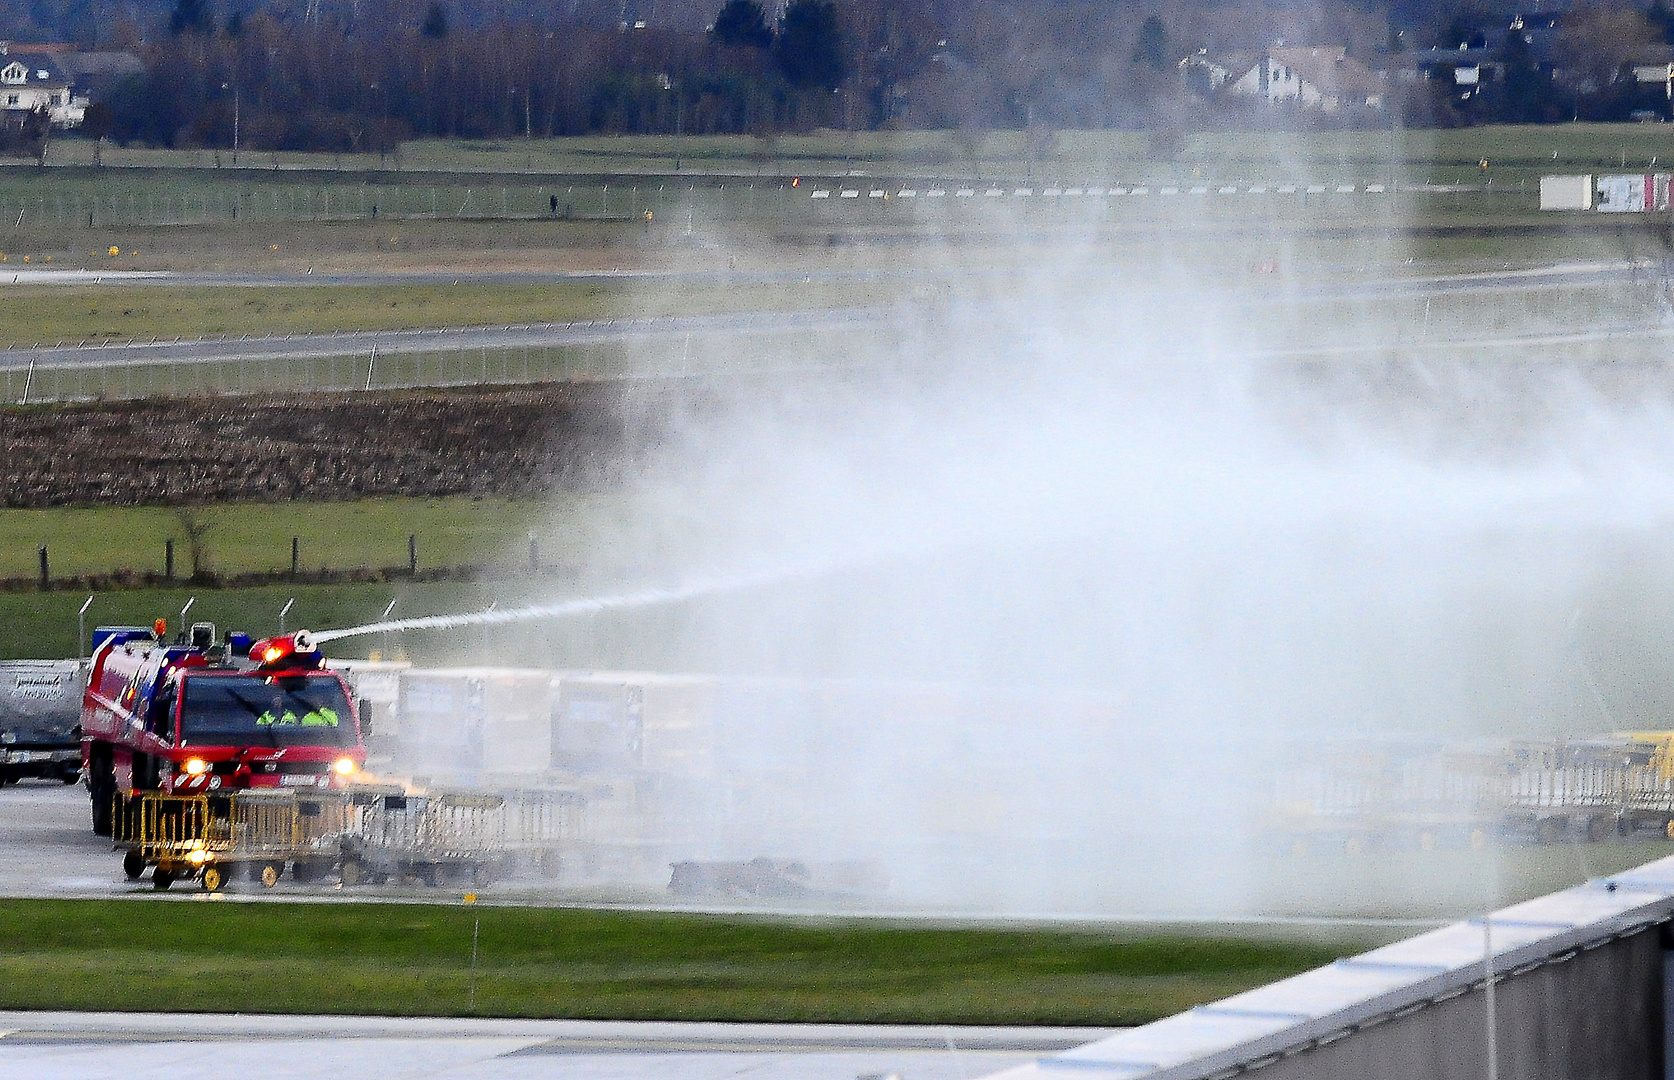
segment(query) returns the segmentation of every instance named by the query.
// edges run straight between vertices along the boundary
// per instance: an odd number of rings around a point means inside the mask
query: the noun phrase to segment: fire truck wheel
[[[175,879],[174,871],[161,866],[154,868],[152,881],[154,889],[165,890],[171,886]]]
[[[135,850],[129,850],[123,857],[123,870],[128,880],[136,880],[140,878],[145,867],[145,861],[139,852]]]
[[[365,879],[364,870],[359,859],[348,858],[343,860],[341,871],[341,879],[343,886],[352,888],[362,884]]]
[[[293,863],[291,872],[293,879],[299,883],[307,883],[311,882],[320,876],[314,864],[304,860],[300,860]]]
[[[211,865],[204,868],[201,883],[204,890],[210,892],[216,892],[221,889],[223,882],[223,872],[219,867]]]
[[[260,873],[260,881],[264,888],[273,888],[278,882],[281,876],[282,866],[278,864],[269,863],[262,866]]]
[[[115,785],[108,752],[95,749],[91,757],[89,771],[89,787],[92,816],[92,828],[95,836],[110,837],[113,830],[113,802],[115,795]]]

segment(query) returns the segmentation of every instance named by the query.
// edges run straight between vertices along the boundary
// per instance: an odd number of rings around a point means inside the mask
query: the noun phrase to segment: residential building
[[[46,110],[53,126],[62,129],[80,127],[88,105],[123,79],[143,73],[143,63],[131,53],[119,51],[81,51],[72,45],[53,43],[14,43],[0,40],[0,116],[13,123],[38,108]]]
[[[1268,49],[1258,62],[1230,84],[1229,92],[1262,98],[1274,105],[1284,104],[1327,112],[1358,108],[1382,108],[1386,93],[1384,79],[1348,55],[1344,46],[1312,46],[1290,47],[1280,45]]]

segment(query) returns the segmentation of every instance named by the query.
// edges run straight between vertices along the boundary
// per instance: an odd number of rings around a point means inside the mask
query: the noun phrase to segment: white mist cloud
[[[1372,361],[1319,373],[1245,358],[1266,336],[1402,342],[1402,322],[1314,323],[1321,309],[1280,288],[1265,308],[1194,281],[1194,268],[1162,261],[1147,288],[1114,282],[1096,247],[1059,261],[1042,245],[1037,268],[972,287],[882,348],[855,337],[852,370],[713,387],[642,478],[607,558],[635,566],[641,582],[744,579],[749,584],[637,622],[646,665],[722,673],[742,688],[720,705],[724,781],[691,808],[712,824],[705,855],[875,856],[888,862],[902,898],[993,911],[1233,911],[1250,901],[1254,762],[1276,736],[1304,733],[1516,734],[1585,729],[1599,717],[1576,702],[1576,650],[1672,629],[1660,597],[1636,594],[1636,582],[1674,583],[1674,428],[1656,393],[1602,395],[1588,372],[1546,355],[1538,372],[1494,371],[1427,357],[1428,398]],[[1660,668],[1613,667],[1604,682],[1625,717],[1674,701],[1656,682],[1674,671],[1666,656]],[[779,584],[750,578],[787,565],[829,571]],[[1575,611],[1591,612],[1577,645]]]

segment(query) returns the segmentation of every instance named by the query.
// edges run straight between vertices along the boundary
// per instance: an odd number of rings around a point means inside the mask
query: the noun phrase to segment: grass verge
[[[1119,1025],[1142,1023],[1327,962],[1340,950],[1316,944],[1064,929],[997,929],[909,926],[862,920],[815,922],[565,909],[21,900],[0,910],[0,1009],[175,1010],[811,1022]],[[471,940],[476,921],[481,921],[472,1010]]]
[[[377,498],[335,502],[247,503],[195,509],[197,519],[208,522],[203,569],[226,575],[289,569],[292,537],[298,537],[300,570],[405,567],[408,562],[408,536],[415,536],[420,568],[484,565],[527,559],[527,538],[532,530],[548,562],[558,563],[586,543],[586,520],[612,501],[611,496],[569,493],[544,501],[483,497]],[[167,539],[175,539],[177,571],[183,579],[192,572],[180,514],[164,506],[0,510],[0,578],[28,576],[37,571],[39,546],[47,545],[53,577],[105,574],[120,570],[162,571]]]
[[[565,282],[535,285],[465,284],[310,287],[224,287],[128,286],[40,287],[0,297],[0,343],[27,346],[44,343],[235,335],[284,334],[558,322],[596,319],[760,311],[814,310],[887,300],[886,289],[859,283],[825,284],[730,283],[722,286],[683,285],[679,290],[600,282]]]
[[[278,613],[289,600],[296,600],[287,618],[287,627],[334,628],[361,625],[376,620],[393,598],[398,601],[397,611],[408,614],[480,610],[486,603],[474,587],[455,583],[293,585],[207,591],[185,585],[176,589],[146,589],[98,594],[86,617],[87,632],[99,625],[148,625],[161,616],[176,628],[180,612],[189,599],[196,598],[187,619],[212,621],[221,629],[234,629],[262,635],[278,631]],[[78,592],[56,591],[45,593],[0,593],[0,659],[71,657],[77,653],[77,612],[87,596]],[[384,646],[379,640],[357,641],[332,651],[333,656],[356,656]]]

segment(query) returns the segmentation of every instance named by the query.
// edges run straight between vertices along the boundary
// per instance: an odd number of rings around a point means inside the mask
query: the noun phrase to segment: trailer
[[[586,830],[587,798],[580,789],[572,787],[519,789],[506,793],[507,838],[504,856],[504,868],[507,875],[536,876],[552,879],[560,877],[570,868]]]
[[[123,851],[123,870],[129,880],[139,880],[150,867],[153,887],[162,891],[180,879],[196,880],[205,891],[219,892],[228,881],[243,876],[271,889],[289,867],[298,881],[315,881],[337,868],[345,834],[353,821],[349,794],[341,791],[307,792],[256,789],[218,794],[179,795],[146,790],[129,797],[119,796],[113,831],[116,847]]]
[[[77,781],[81,770],[80,713],[87,668],[85,661],[21,660],[0,662],[0,784],[11,784],[25,778],[55,779],[67,784]]]
[[[506,852],[506,799],[498,794],[468,791],[442,791],[423,794],[357,793],[351,797],[350,825],[342,838],[340,876],[345,887],[373,884],[416,882],[429,886],[454,883],[485,884],[503,875]]]
[[[1590,739],[1550,739],[1452,745],[1395,745],[1370,741],[1335,743],[1287,753],[1287,766],[1278,772],[1267,814],[1268,832],[1292,852],[1338,849],[1353,852],[1375,847],[1481,845],[1491,838],[1504,842],[1538,844],[1644,839],[1674,839],[1674,732],[1630,732]]]

